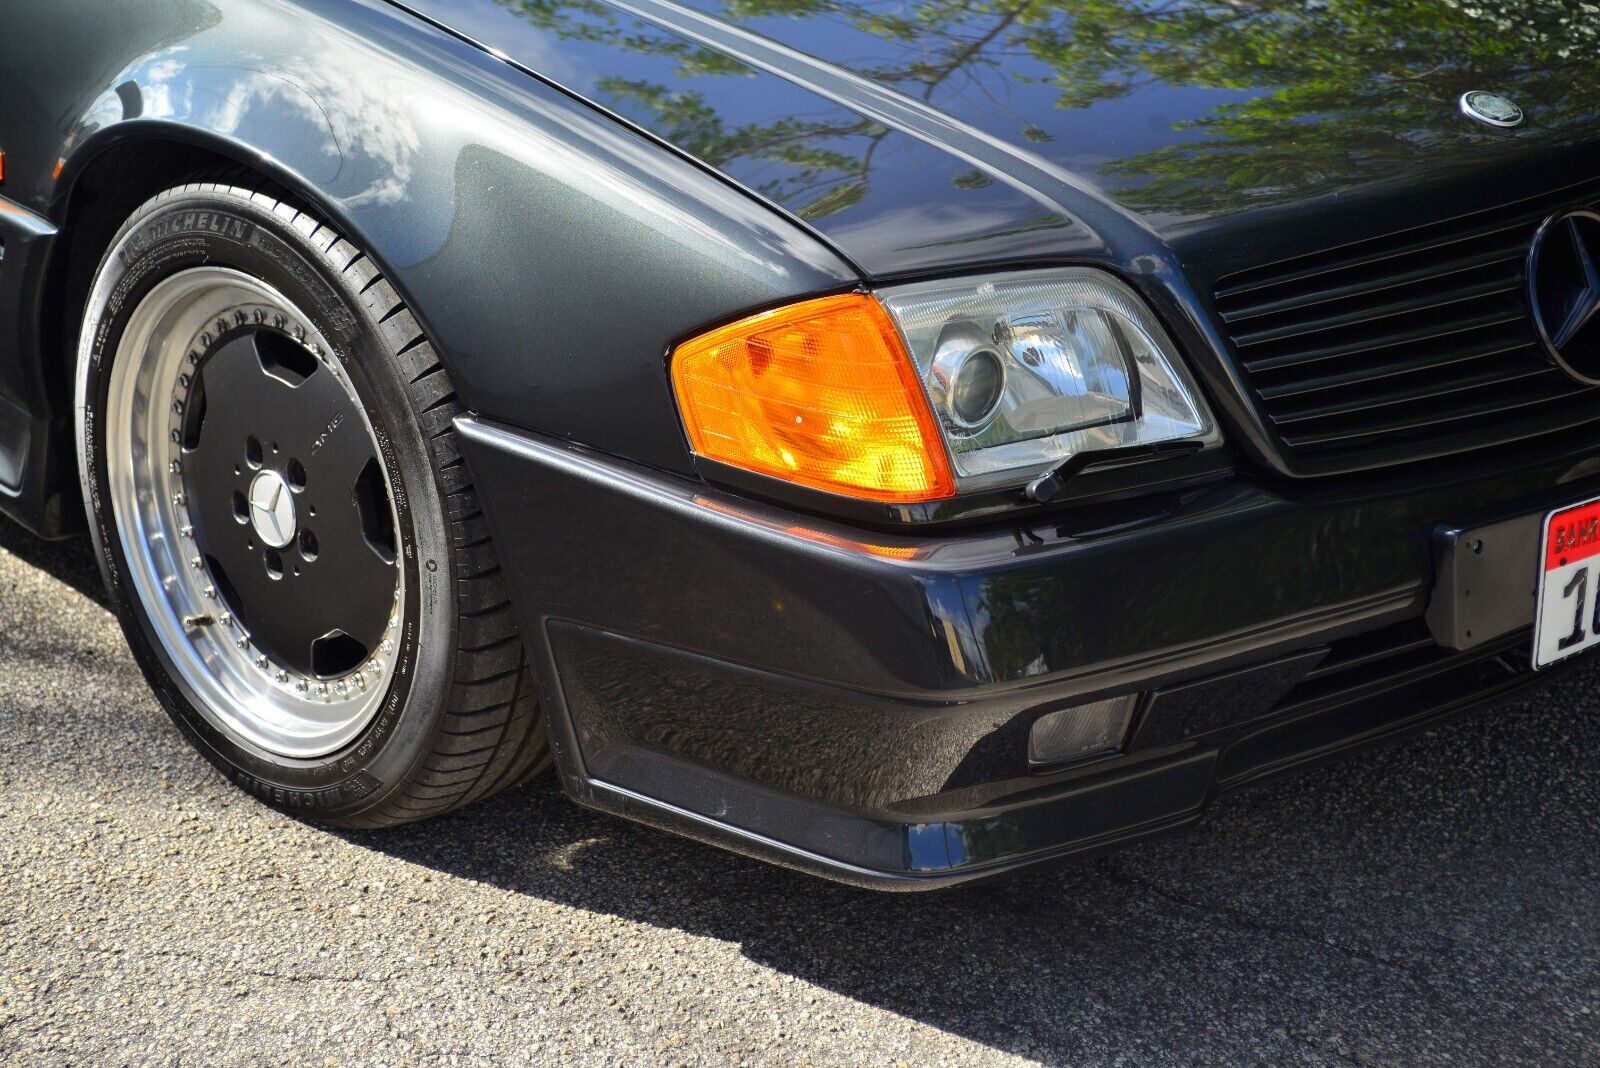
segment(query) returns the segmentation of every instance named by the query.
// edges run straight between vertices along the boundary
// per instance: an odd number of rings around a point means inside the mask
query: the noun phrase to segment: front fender
[[[25,151],[12,156],[6,194],[61,223],[75,182],[102,152],[131,139],[184,140],[257,167],[297,192],[377,261],[433,338],[465,405],[488,417],[668,469],[692,471],[665,375],[664,353],[672,341],[714,321],[757,307],[857,283],[857,274],[824,244],[709,171],[507,64],[378,0],[208,0],[137,3],[138,33],[118,21],[125,5],[98,0],[61,0],[20,13],[21,29],[0,52],[47,40],[55,23],[68,22],[89,39],[28,88],[56,120],[30,119]]]

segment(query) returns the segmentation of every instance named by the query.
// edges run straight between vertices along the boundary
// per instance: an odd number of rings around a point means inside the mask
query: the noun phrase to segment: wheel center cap
[[[296,515],[292,495],[286,482],[276,471],[262,470],[255,477],[250,486],[248,497],[250,520],[255,533],[266,546],[276,549],[286,547],[294,538],[296,531]]]

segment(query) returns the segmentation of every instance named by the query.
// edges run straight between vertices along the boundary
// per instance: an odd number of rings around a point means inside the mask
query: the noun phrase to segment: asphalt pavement
[[[67,1064],[958,1064],[1598,1064],[1600,1052],[1600,663],[1567,675],[1550,689],[1385,749],[1223,799],[1200,828],[1111,856],[986,887],[924,896],[882,896],[835,886],[582,810],[544,780],[447,818],[381,834],[336,834],[273,812],[239,795],[183,743],[147,691],[99,597],[97,573],[84,543],[45,545],[8,526],[0,530],[0,1065]]]

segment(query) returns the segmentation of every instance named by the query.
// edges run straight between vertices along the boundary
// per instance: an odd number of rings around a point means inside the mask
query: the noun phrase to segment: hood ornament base
[[[1483,91],[1469,91],[1460,96],[1459,107],[1463,114],[1481,123],[1500,128],[1508,128],[1520,125],[1524,120],[1524,112],[1514,101],[1500,94]]]

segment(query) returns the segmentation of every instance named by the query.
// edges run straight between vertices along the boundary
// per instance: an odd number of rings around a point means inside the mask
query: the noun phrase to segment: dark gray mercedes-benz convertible
[[[577,801],[822,874],[889,889],[942,885],[1133,840],[1191,822],[1217,792],[1489,702],[1600,642],[1600,16],[1580,2],[1075,0],[16,0],[0,22],[0,508],[45,537],[88,531],[135,658],[186,738],[237,784],[271,804],[344,827],[378,827],[455,809],[553,765]]]

